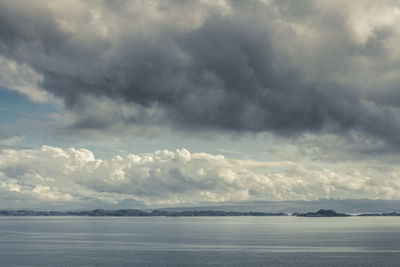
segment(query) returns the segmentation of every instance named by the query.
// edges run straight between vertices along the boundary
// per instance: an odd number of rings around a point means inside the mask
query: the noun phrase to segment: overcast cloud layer
[[[185,131],[215,129],[234,131],[271,132],[292,136],[300,133],[324,131],[338,133],[354,130],[396,145],[399,141],[399,108],[398,77],[400,29],[400,9],[397,1],[308,1],[64,1],[2,1],[0,5],[0,50],[2,66],[8,60],[12,71],[18,73],[18,81],[7,75],[0,76],[1,84],[27,94],[33,101],[51,101],[52,96],[60,99],[71,113],[67,124],[76,128],[107,129],[120,123],[128,125],[160,125],[168,127],[179,127]]]
[[[44,146],[40,149],[28,150],[5,150],[0,156],[0,208],[19,207],[56,207],[58,203],[63,207],[112,206],[125,201],[131,203],[131,207],[139,205],[164,206],[179,204],[192,204],[204,202],[219,202],[257,200],[311,200],[330,197],[351,198],[394,199],[400,194],[400,168],[394,167],[381,170],[382,166],[371,167],[363,166],[356,166],[335,170],[323,168],[308,168],[290,161],[272,162],[261,162],[249,160],[233,160],[220,155],[212,155],[204,153],[191,153],[185,149],[173,151],[162,150],[142,157],[132,154],[122,157],[118,156],[110,160],[96,159],[91,151],[83,149],[72,149],[65,150],[55,147]]]

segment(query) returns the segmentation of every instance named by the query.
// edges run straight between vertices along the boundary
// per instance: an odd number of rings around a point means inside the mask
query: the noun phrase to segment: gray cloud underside
[[[187,130],[212,129],[246,132],[271,132],[287,135],[306,133],[330,132],[338,134],[356,131],[390,144],[398,144],[400,119],[398,82],[400,29],[399,4],[395,1],[381,1],[377,4],[366,1],[309,1],[65,1],[0,1],[0,55],[36,72],[39,78],[34,80],[42,90],[62,100],[72,115],[69,123],[76,128],[107,129],[119,123],[130,125],[159,125]],[[42,101],[46,96],[38,94],[34,97]]]
[[[249,160],[237,160],[218,155],[202,153],[191,153],[184,148],[174,151],[162,150],[143,156],[131,154],[124,157],[117,156],[109,160],[96,159],[91,151],[84,149],[63,149],[55,147],[44,146],[39,149],[22,150],[8,149],[0,152],[0,202],[2,208],[19,207],[34,207],[38,208],[51,207],[63,208],[114,205],[125,203],[129,205],[170,206],[168,205],[211,202],[220,203],[232,201],[236,202],[258,200],[312,200],[320,198],[342,198],[398,199],[400,192],[400,168],[396,166],[380,166],[356,165],[344,168],[321,168],[309,167],[289,161],[264,162]]]

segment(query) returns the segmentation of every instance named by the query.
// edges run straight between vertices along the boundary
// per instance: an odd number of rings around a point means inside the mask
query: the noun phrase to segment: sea
[[[287,216],[283,217],[0,217],[0,266],[381,266],[400,266],[400,217],[375,217],[307,218]]]

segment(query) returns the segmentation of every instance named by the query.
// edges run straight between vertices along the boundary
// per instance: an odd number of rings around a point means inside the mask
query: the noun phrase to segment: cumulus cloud
[[[217,129],[236,132],[270,132],[292,136],[305,133],[345,133],[356,131],[391,144],[399,144],[399,119],[398,68],[400,56],[397,48],[400,37],[400,7],[397,1],[303,1],[258,1],[244,2],[226,1],[34,1],[0,1],[0,60],[7,62],[7,72],[25,73],[33,87],[15,80],[6,80],[0,76],[3,85],[26,94],[36,101],[45,101],[48,95],[61,99],[69,113],[68,125],[77,130],[86,128],[105,130],[121,124],[150,127],[156,125],[187,131]]]
[[[179,149],[175,151],[160,150],[148,155],[138,155],[116,156],[109,160],[96,159],[91,151],[84,149],[63,149],[44,145],[41,149],[19,150],[6,149],[0,155],[0,197],[2,205],[17,205],[12,201],[18,201],[18,207],[30,206],[33,202],[36,208],[58,205],[58,207],[71,207],[115,205],[122,202],[142,203],[152,206],[164,206],[187,203],[259,200],[309,200],[329,197],[352,198],[374,198],[397,199],[400,192],[400,169],[393,166],[382,171],[382,166],[369,167],[357,166],[339,170],[306,166],[289,161],[264,162],[249,160],[239,160],[203,153],[191,153],[185,149]]]

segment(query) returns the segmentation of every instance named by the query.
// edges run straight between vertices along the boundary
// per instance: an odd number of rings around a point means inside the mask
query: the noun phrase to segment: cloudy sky
[[[0,1],[0,208],[50,208],[115,207],[124,203],[133,207],[199,204],[203,203],[262,200],[312,200],[322,198],[339,198],[400,199],[400,40],[400,5],[398,1],[262,0],[247,1],[211,0],[185,1],[180,0],[94,1]]]

